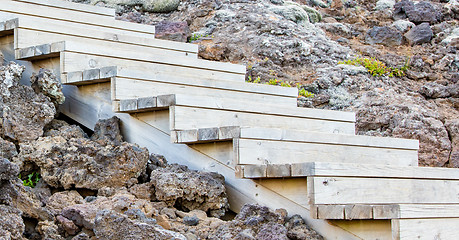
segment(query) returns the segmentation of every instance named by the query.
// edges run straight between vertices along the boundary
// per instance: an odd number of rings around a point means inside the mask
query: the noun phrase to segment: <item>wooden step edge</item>
[[[373,219],[377,220],[388,219],[410,219],[443,218],[459,218],[459,204],[380,204],[371,204],[367,205],[363,204],[346,204],[344,205],[311,205],[311,217],[315,219],[341,219],[345,220],[362,219]]]
[[[175,105],[175,94],[169,94],[167,95],[161,95],[149,97],[130,99],[116,100],[118,107],[113,111],[121,113],[135,113],[152,111],[163,110]]]
[[[58,57],[60,56],[60,52],[64,51],[65,49],[65,41],[60,41],[62,42],[58,42],[29,47],[25,48],[15,49],[15,58],[18,60],[25,60],[29,61],[49,58]]]
[[[235,137],[247,139],[273,141],[288,142],[311,143],[323,143],[335,145],[341,145],[361,147],[386,148],[394,149],[417,150],[419,149],[419,144],[418,140],[391,138],[385,138],[368,136],[356,135],[336,134],[316,132],[301,131],[284,129],[272,128],[243,127],[237,129],[237,136],[227,136],[223,139],[219,138],[211,139],[201,138],[203,139],[185,137],[177,140],[177,143],[198,143],[202,141],[208,142],[214,140],[230,140]],[[223,129],[218,128],[210,128],[183,130],[177,131],[177,134],[185,136],[192,136],[194,132],[212,132],[227,131],[227,127],[223,127]]]
[[[19,23],[19,19],[17,18],[11,18],[10,20],[2,21],[0,23],[0,36],[13,35],[14,33],[14,29],[18,27]]]
[[[12,0],[15,1],[29,3],[59,8],[77,11],[85,12],[93,14],[115,17],[115,9],[109,8],[90,5],[71,2],[59,0]]]
[[[237,178],[270,178],[303,177],[321,176],[322,177],[353,177],[376,178],[395,178],[445,180],[459,180],[459,169],[449,168],[422,167],[404,166],[379,165],[367,164],[339,163],[325,162],[307,162],[303,163],[283,164],[249,165],[237,165],[236,168],[239,172]],[[290,168],[290,172],[286,170]]]
[[[71,85],[84,85],[103,82],[108,82],[113,78],[117,76],[117,66],[110,66],[94,69],[89,69],[81,71],[65,73],[61,75],[62,84]]]
[[[231,141],[235,138],[240,137],[240,127],[236,126],[223,126],[225,127],[205,128],[185,130],[175,130],[171,131],[171,141],[174,143],[194,144],[199,143],[217,142],[226,141]]]

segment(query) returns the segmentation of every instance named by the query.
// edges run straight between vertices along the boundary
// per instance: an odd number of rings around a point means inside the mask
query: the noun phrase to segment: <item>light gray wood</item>
[[[269,178],[275,178],[290,177],[291,175],[291,173],[290,164],[280,164],[276,165],[267,165],[267,172],[266,177]]]
[[[127,100],[123,100],[119,101],[120,112],[124,112],[135,111],[138,109],[137,102],[138,101],[134,99],[131,99]]]
[[[453,180],[430,180],[408,179],[370,178],[320,177],[309,177],[308,179],[314,187],[313,193],[309,192],[312,204],[402,204],[459,204],[459,181]]]
[[[237,164],[286,164],[310,162],[324,162],[347,163],[374,164],[379,164],[399,166],[410,166],[417,165],[417,150],[395,149],[374,147],[347,145],[345,141],[339,145],[322,142],[300,142],[278,141],[259,139],[248,139],[242,138],[237,141],[239,141],[239,154],[237,157]]]
[[[115,17],[115,9],[96,6],[95,6],[84,4],[75,3],[67,1],[57,0],[15,0],[13,1],[17,1],[42,5],[49,6],[66,9],[74,11],[80,11],[95,14],[104,15],[112,17]]]
[[[18,30],[19,40],[16,44],[16,48],[23,48],[51,42],[66,41],[70,41],[81,44],[102,45],[113,48],[131,48],[135,51],[149,52],[153,54],[157,54],[161,56],[169,56],[186,57],[192,59],[197,59],[197,48],[189,44],[181,43],[171,44],[161,40],[136,36],[131,36],[129,32],[117,29],[108,29],[98,26],[82,26],[77,23],[57,21],[49,23],[48,19],[26,16],[19,16]]]
[[[290,107],[295,107],[297,100],[295,94],[290,94],[293,96],[285,96],[285,92],[280,90],[278,94],[273,94],[276,89],[276,91],[280,88],[276,88],[268,91],[259,91],[250,84],[231,82],[223,88],[217,88],[213,87],[216,83],[220,83],[225,81],[213,80],[206,81],[210,84],[206,86],[193,85],[192,80],[184,83],[174,83],[157,81],[152,77],[153,80],[141,80],[123,77],[117,77],[116,99],[127,99],[167,94],[187,95],[201,98],[206,97],[239,99],[239,101],[256,102],[260,104],[273,103],[277,103],[279,107],[287,106]],[[247,87],[244,91],[235,90],[232,85],[238,84],[242,88]],[[149,74],[144,74],[144,78],[148,78]],[[170,80],[170,78],[164,78]]]
[[[101,79],[100,74],[100,69],[88,69],[83,71],[83,77],[82,81],[86,81],[97,80]]]
[[[207,141],[218,140],[218,128],[208,128],[206,129],[198,129],[198,136],[197,141]]]
[[[171,130],[181,130],[227,126],[256,127],[263,126],[261,127],[272,128],[307,129],[310,131],[325,132],[332,133],[336,131],[343,133],[351,134],[354,133],[354,124],[350,122],[345,122],[322,120],[297,117],[287,115],[287,116],[265,113],[254,113],[239,111],[235,109],[226,109],[231,111],[227,111],[218,109],[178,106],[174,106],[170,108],[172,112],[171,118]]]
[[[322,162],[316,162],[312,163],[308,163],[292,164],[292,177],[311,176],[326,176],[349,177],[361,177],[384,178],[402,178],[425,179],[430,179],[459,180],[459,169],[449,168],[427,167],[405,166],[380,165],[374,164],[339,163]]]
[[[138,110],[139,109],[147,110],[149,109],[153,109],[157,107],[157,98],[155,97],[144,97],[146,98],[141,98],[137,99]]]
[[[228,139],[239,138],[240,136],[240,128],[236,126],[223,126],[225,127],[221,127],[217,128],[219,129],[218,135],[220,140],[224,140]]]
[[[62,57],[61,58],[63,68],[61,72],[65,73],[75,71],[80,71],[83,69],[99,68],[107,66],[117,66],[120,68],[127,68],[133,70],[133,71],[144,72],[144,75],[155,78],[159,76],[163,79],[170,78],[171,76],[176,78],[187,79],[190,81],[194,81],[197,79],[202,79],[213,80],[217,79],[223,81],[235,81],[244,82],[244,78],[245,74],[234,73],[208,69],[198,68],[176,64],[167,64],[158,60],[160,62],[150,61],[145,61],[133,59],[121,58],[114,56],[93,55],[86,53],[82,53],[63,51],[65,52],[61,52]],[[194,60],[195,63],[200,61]]]
[[[37,56],[42,55],[46,55],[51,53],[51,45],[49,44],[42,44],[44,45],[39,45],[34,48],[35,52],[34,55]]]
[[[167,107],[172,106],[176,104],[176,95],[172,94],[167,94],[169,95],[161,95],[157,96],[157,107],[159,108],[163,107]]]
[[[344,219],[344,206],[340,205],[319,205],[317,206],[318,218],[321,219]]]
[[[154,26],[139,24],[117,20],[110,16],[98,15],[85,12],[75,11],[65,9],[61,9],[51,6],[39,5],[21,2],[6,0],[0,0],[0,11],[6,12],[11,14],[39,16],[53,19],[57,19],[89,25],[97,25],[115,29],[122,29],[131,31],[133,34],[137,33],[137,35],[142,36],[154,37],[155,30]],[[46,12],[46,15],[42,14]]]
[[[117,67],[115,66],[107,66],[109,67],[104,67],[100,68],[99,73],[100,71],[100,77],[101,79],[108,78],[116,77],[117,75]]]
[[[373,215],[374,219],[394,219],[399,218],[400,209],[399,206],[401,205],[397,204],[393,204],[391,205],[377,205],[373,206]]]
[[[350,220],[355,219],[373,219],[373,207],[370,205],[346,205],[344,208],[344,219]]]
[[[398,219],[392,220],[392,233],[393,239],[400,240],[409,240],[416,239],[423,240],[442,239],[451,240],[456,239],[459,235],[459,218],[451,218],[445,219],[440,218],[436,219]]]
[[[255,168],[251,165],[237,165],[236,167],[236,171],[239,173],[236,176],[239,178],[263,178],[267,176],[267,166],[265,165]]]

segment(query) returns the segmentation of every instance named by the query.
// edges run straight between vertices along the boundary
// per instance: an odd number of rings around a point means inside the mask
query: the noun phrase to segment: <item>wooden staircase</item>
[[[154,27],[114,20],[115,10],[57,0],[0,0],[0,45],[4,57],[27,66],[24,82],[40,68],[50,68],[61,77],[67,101],[61,107],[61,112],[91,129],[98,119],[116,115],[121,119],[124,135],[127,140],[148,147],[150,151],[164,155],[169,161],[187,165],[194,169],[219,172],[225,176],[232,210],[238,211],[243,204],[256,202],[274,208],[285,208],[290,214],[301,214],[310,225],[327,239],[456,239],[459,234],[459,169],[417,167],[418,141],[413,140],[359,136],[355,135],[355,117],[354,113],[301,108],[296,107],[297,89],[245,83],[245,66],[198,59],[196,45],[154,39]]]

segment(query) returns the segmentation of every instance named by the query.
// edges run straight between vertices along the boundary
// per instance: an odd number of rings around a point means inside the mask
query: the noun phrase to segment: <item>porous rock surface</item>
[[[226,189],[224,185],[224,178],[221,174],[214,173],[193,171],[182,165],[173,164],[163,167],[159,167],[151,171],[151,182],[155,190],[155,198],[166,203],[170,206],[178,205],[184,210],[188,211],[198,209],[207,212],[212,216],[216,217],[220,217],[224,215],[229,206],[226,194]]]
[[[25,68],[12,62],[5,66],[0,66],[0,126],[0,134],[3,138],[18,142],[22,142],[34,140],[42,135],[44,126],[51,121],[56,113],[56,108],[48,97],[40,93],[36,94],[31,87],[18,84]]]
[[[120,187],[133,185],[144,170],[148,159],[148,150],[137,145],[124,142],[120,143],[116,141],[121,137],[116,137],[107,140],[106,136],[116,136],[112,134],[105,134],[111,131],[106,129],[99,132],[97,139],[102,139],[99,141],[95,141],[85,138],[73,138],[67,139],[61,136],[54,136],[42,137],[33,142],[21,143],[18,158],[23,162],[34,162],[41,170],[41,175],[46,183],[54,187],[62,187],[65,189],[69,189],[73,187],[96,190],[103,187]]]

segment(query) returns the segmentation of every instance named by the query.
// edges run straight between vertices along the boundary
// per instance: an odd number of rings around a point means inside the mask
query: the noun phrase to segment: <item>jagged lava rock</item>
[[[120,125],[120,120],[118,117],[114,116],[112,118],[106,119],[100,119],[96,124],[94,128],[94,133],[91,137],[91,140],[99,142],[105,144],[110,143],[108,144],[119,145],[122,141],[123,143],[123,138],[121,134]]]
[[[21,216],[22,212],[10,206],[2,205],[0,203],[0,239],[5,239],[20,240],[24,239],[22,235],[25,229],[25,226]]]
[[[193,171],[182,165],[172,164],[163,168],[159,167],[152,171],[150,178],[155,190],[155,195],[156,199],[166,202],[169,206],[174,206],[178,205],[185,210],[190,210],[199,209],[207,212],[212,216],[219,217],[224,215],[229,206],[224,183],[224,177],[218,173]]]
[[[224,240],[235,239],[249,239],[272,240],[288,240],[286,227],[284,225],[284,218],[279,214],[270,210],[269,208],[251,204],[245,204],[242,208],[239,214],[236,215],[235,219],[219,226],[214,232],[209,235],[208,239],[220,239]]]
[[[186,42],[188,38],[190,35],[190,30],[188,25],[187,22],[183,21],[176,22],[166,21],[162,21],[155,25],[155,38],[168,40],[182,42]]]
[[[44,95],[49,97],[56,106],[65,102],[65,97],[62,91],[62,85],[60,81],[52,71],[48,69],[41,68],[38,74],[33,73],[31,77],[31,85],[33,89],[34,89],[36,93],[43,93]]]
[[[0,156],[7,159],[12,160],[18,153],[16,149],[16,147],[13,143],[3,139],[0,136]],[[0,171],[1,173],[1,169]]]
[[[103,210],[96,214],[94,232],[97,239],[106,240],[136,239],[146,239],[169,240],[186,240],[186,237],[178,233],[167,230],[158,225],[151,222],[147,222],[136,219],[130,219],[126,215],[109,210]]]
[[[402,0],[394,5],[394,18],[398,20],[398,19],[402,19],[406,17],[413,23],[418,24],[425,22],[433,24],[440,20],[441,16],[441,12],[437,11],[431,3],[426,1],[422,1],[415,4],[414,2],[407,0]]]
[[[305,239],[312,240],[323,240],[323,237],[319,235],[316,231],[312,230],[305,222],[303,218],[299,215],[294,215],[288,219],[285,224],[285,226],[288,230],[287,235],[289,239],[294,240],[301,240]]]
[[[20,144],[21,153],[17,157],[23,162],[34,162],[41,170],[41,176],[50,186],[68,189],[73,187],[80,188],[85,188],[95,190],[106,186],[119,187],[130,185],[136,182],[136,178],[144,171],[148,158],[148,150],[141,148],[137,145],[124,142],[117,146],[111,145],[104,145],[86,138],[74,138],[67,140],[63,137],[57,136],[55,137],[43,137],[34,142],[24,143]]]
[[[49,98],[40,93],[36,94],[32,88],[28,86],[18,85],[25,67],[12,62],[5,66],[0,67],[0,90],[1,94],[0,101],[0,133],[3,138],[8,138],[20,142],[34,140],[43,135],[43,127],[51,121],[56,113],[55,107]]]

